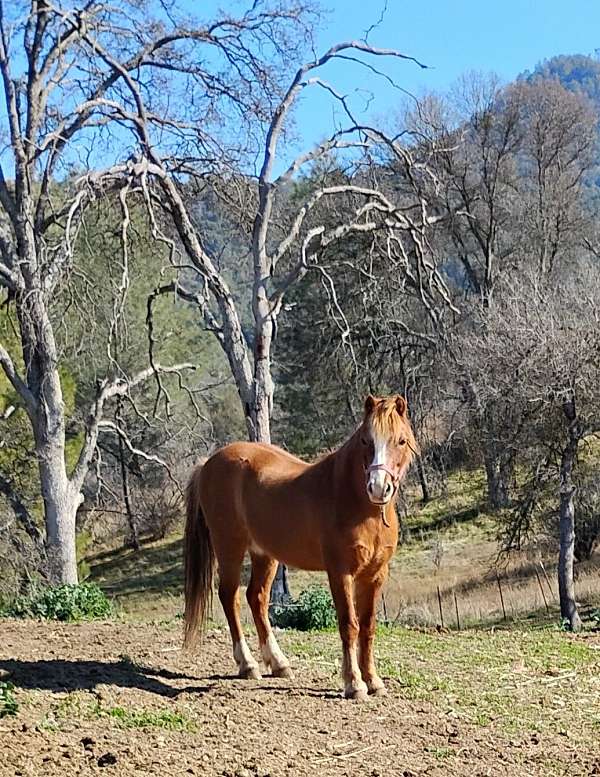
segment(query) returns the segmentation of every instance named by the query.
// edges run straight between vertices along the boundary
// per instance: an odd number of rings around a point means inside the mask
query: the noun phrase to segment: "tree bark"
[[[580,428],[577,416],[574,399],[569,399],[563,403],[563,412],[568,423],[568,442],[561,455],[560,482],[559,532],[560,542],[558,573],[559,594],[561,613],[561,618],[567,622],[571,631],[579,631],[582,626],[576,603],[573,571],[574,567],[575,535],[575,524],[574,501],[575,488],[572,477],[579,441],[581,437]]]
[[[502,466],[499,456],[486,445],[484,452],[486,476],[488,501],[489,507],[493,510],[497,510],[506,508],[510,505],[509,486],[506,480],[506,468]]]
[[[417,471],[422,493],[422,503],[426,504],[430,501],[431,497],[429,486],[426,475],[425,470],[423,466],[422,458],[418,455],[416,464],[417,466]]]
[[[25,291],[17,297],[16,304],[20,327],[26,383],[36,401],[35,412],[30,411],[44,508],[49,580],[56,584],[78,582],[75,525],[77,509],[81,501],[79,490],[73,487],[67,474],[65,456],[65,415],[56,344],[44,297],[36,277],[27,275]],[[34,248],[30,248],[29,266],[35,266],[37,259]]]
[[[48,577],[53,584],[76,584],[78,580],[76,550],[76,535],[75,526],[77,509],[80,503],[79,495],[73,490],[68,480],[64,463],[64,452],[50,447],[39,454],[39,468],[42,498],[44,502],[44,512],[46,528],[46,543],[48,562]]]

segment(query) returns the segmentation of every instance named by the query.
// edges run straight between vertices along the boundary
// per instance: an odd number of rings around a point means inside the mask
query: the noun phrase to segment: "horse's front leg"
[[[357,645],[359,626],[353,599],[353,579],[351,575],[328,571],[329,581],[333,599],[336,608],[339,631],[342,642],[343,652],[342,673],[345,687],[344,696],[352,699],[363,700],[367,698],[367,687],[362,678],[358,662]]]
[[[387,577],[387,565],[373,576],[358,578],[355,585],[356,602],[359,624],[359,664],[362,677],[368,688],[368,693],[377,696],[383,695],[387,693],[382,679],[378,676],[375,664],[373,647],[376,624],[376,605],[384,582]]]

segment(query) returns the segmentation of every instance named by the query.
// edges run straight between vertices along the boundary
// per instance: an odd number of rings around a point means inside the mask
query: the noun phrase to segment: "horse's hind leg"
[[[292,674],[289,662],[279,647],[271,628],[268,616],[268,610],[271,588],[277,569],[277,561],[267,556],[251,553],[252,567],[251,577],[246,594],[248,602],[252,612],[258,634],[262,657],[265,664],[270,669],[274,677],[284,677],[291,678]]]
[[[239,676],[245,679],[260,679],[261,675],[258,664],[251,652],[244,637],[240,620],[240,607],[239,592],[241,567],[243,559],[243,550],[241,556],[235,559],[229,558],[225,561],[219,558],[219,588],[218,593],[230,630],[232,641],[234,658],[238,666]]]

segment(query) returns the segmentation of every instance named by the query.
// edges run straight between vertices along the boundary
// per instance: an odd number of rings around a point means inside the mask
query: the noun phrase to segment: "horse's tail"
[[[193,471],[186,489],[186,522],[184,540],[185,583],[184,648],[193,648],[204,626],[212,601],[212,583],[215,557],[208,527],[200,503],[200,488],[202,468],[199,464]]]

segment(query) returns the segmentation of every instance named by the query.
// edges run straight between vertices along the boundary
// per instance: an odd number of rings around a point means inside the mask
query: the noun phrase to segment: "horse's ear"
[[[396,409],[398,413],[402,418],[406,413],[407,407],[407,403],[405,399],[400,394],[396,398]]]
[[[365,409],[365,417],[368,417],[372,412],[376,404],[376,398],[370,394],[366,398],[364,407]]]

